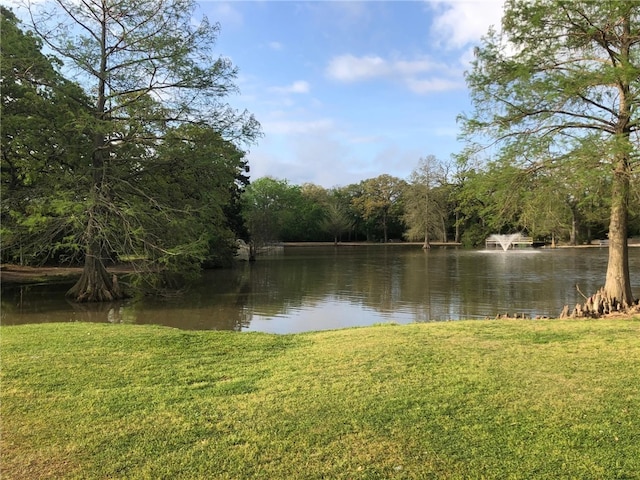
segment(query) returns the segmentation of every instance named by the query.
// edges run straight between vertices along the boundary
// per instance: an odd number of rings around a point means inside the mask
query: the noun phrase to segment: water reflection
[[[184,329],[250,330],[283,333],[347,327],[393,321],[403,323],[466,318],[491,318],[503,313],[523,313],[533,317],[540,315],[556,316],[565,304],[571,305],[582,301],[575,284],[584,292],[593,292],[603,283],[607,259],[607,249],[587,249],[484,251],[437,249],[425,252],[419,247],[394,246],[286,248],[282,254],[263,258],[252,265],[244,264],[232,269],[207,272],[200,282],[183,295],[165,299],[149,298],[110,304],[77,305],[65,300],[64,293],[69,285],[39,285],[2,288],[2,324],[71,321],[82,321],[164,325]],[[632,248],[630,253],[632,282],[637,297],[639,292],[640,249]]]

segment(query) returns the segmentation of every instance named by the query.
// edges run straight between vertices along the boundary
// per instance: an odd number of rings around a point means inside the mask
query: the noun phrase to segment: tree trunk
[[[571,206],[572,218],[571,228],[570,239],[570,245],[575,246],[577,245],[577,214],[575,206]]]
[[[79,303],[92,302],[108,302],[124,298],[126,298],[119,286],[116,276],[110,277],[100,258],[95,255],[88,252],[85,258],[84,268],[81,276],[74,286],[69,289],[66,296]]]
[[[609,229],[609,255],[604,292],[610,299],[618,302],[625,308],[633,303],[629,270],[627,233],[628,215],[629,191],[630,185],[629,181],[630,169],[625,155],[619,162],[614,175],[612,195],[611,215]]]
[[[424,250],[429,249],[431,248],[429,240],[428,227],[425,227],[425,233],[424,242],[422,247]]]
[[[629,270],[627,232],[629,194],[630,184],[630,166],[628,158],[625,154],[619,154],[613,179],[611,214],[609,229],[609,254],[605,286],[586,300],[583,305],[578,304],[570,313],[567,305],[561,313],[561,318],[570,317],[597,317],[611,313],[629,311],[639,303],[633,299]]]
[[[388,232],[387,219],[387,215],[386,210],[383,214],[383,221],[382,219],[383,225],[383,229],[384,243],[388,243]]]
[[[101,255],[103,251],[101,242],[98,236],[100,227],[96,217],[100,217],[103,203],[109,199],[108,184],[104,180],[105,174],[104,170],[108,156],[105,148],[107,143],[103,132],[99,129],[93,134],[94,148],[92,155],[92,171],[93,183],[91,191],[91,203],[88,221],[85,232],[87,245],[86,247],[84,268],[80,278],[72,288],[67,292],[66,296],[78,302],[103,302],[121,299],[125,296],[119,287],[116,276],[110,277],[102,262]],[[97,90],[97,100],[94,114],[99,123],[110,120],[110,116],[105,110],[106,103],[107,51],[106,43],[107,33],[107,20],[104,16],[101,23],[100,38],[100,63]]]
[[[94,208],[90,211],[87,228],[85,233],[87,240],[85,255],[85,259],[83,271],[78,281],[67,291],[66,296],[79,303],[90,302],[108,302],[124,298],[126,297],[119,287],[116,275],[110,276],[102,262],[101,254],[103,250],[98,235],[98,231],[99,227],[96,223],[95,217],[97,214]]]
[[[629,268],[627,236],[631,170],[630,153],[633,149],[633,143],[631,139],[632,119],[632,105],[637,101],[636,92],[632,93],[630,81],[623,77],[618,85],[620,95],[618,117],[614,138],[615,142],[615,149],[611,204],[611,214],[609,228],[609,254],[605,285],[602,292],[615,304],[623,308],[628,308],[634,301],[631,286]],[[623,40],[620,50],[620,60],[623,65],[628,65],[632,63],[631,47],[632,43],[631,20],[630,15],[623,18],[622,26],[623,32]]]

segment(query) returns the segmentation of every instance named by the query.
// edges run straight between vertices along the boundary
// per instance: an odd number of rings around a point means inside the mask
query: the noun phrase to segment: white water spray
[[[492,241],[498,243],[502,248],[505,252],[511,247],[513,242],[521,238],[521,233],[515,233],[513,234],[493,234],[488,237],[488,241]]]

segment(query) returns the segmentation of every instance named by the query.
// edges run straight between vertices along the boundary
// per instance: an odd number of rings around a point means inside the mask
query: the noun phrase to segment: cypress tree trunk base
[[[116,274],[111,277],[101,262],[93,258],[87,257],[82,274],[76,284],[67,291],[66,296],[74,301],[79,303],[92,302],[110,302],[116,300],[126,298],[119,285]]]
[[[635,300],[630,304],[611,297],[606,293],[603,287],[594,294],[586,299],[585,304],[577,304],[572,310],[567,304],[563,309],[559,318],[600,318],[605,316],[614,314],[627,315],[631,316],[640,312],[640,300]]]

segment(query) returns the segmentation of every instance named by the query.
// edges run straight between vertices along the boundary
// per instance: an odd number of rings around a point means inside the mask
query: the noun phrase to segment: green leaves
[[[360,185],[361,189],[361,194],[352,199],[353,206],[362,216],[364,220],[372,222],[381,226],[383,234],[383,241],[387,242],[389,238],[389,228],[394,221],[398,223],[401,213],[401,198],[406,185],[406,181],[386,174],[377,177],[363,181]]]
[[[99,257],[88,269],[108,260],[135,259],[142,270],[156,271],[158,266],[176,273],[192,274],[206,261],[225,263],[233,257],[239,189],[246,183],[244,152],[239,145],[251,143],[260,135],[259,125],[248,112],[237,112],[224,103],[225,96],[235,92],[236,69],[225,57],[215,57],[212,50],[220,25],[194,19],[196,5],[193,0],[117,0],[76,2],[56,0],[51,4],[31,4],[32,33],[22,34],[13,15],[2,9],[3,119],[2,181],[10,200],[3,203],[3,226],[17,243],[3,242],[5,259],[23,253],[27,236],[32,262],[56,255],[56,259]],[[57,71],[58,62],[41,54],[42,44],[66,61],[67,71],[76,71],[78,84],[69,83]],[[85,288],[95,289],[89,277]]]
[[[411,241],[424,240],[424,246],[427,247],[431,238],[438,236],[438,239],[446,238],[445,222],[448,215],[448,200],[449,192],[445,169],[442,163],[433,154],[421,159],[411,175],[411,183],[405,188],[403,196],[404,211],[403,220],[409,229],[404,235]]]
[[[2,186],[3,257],[3,261],[26,260],[40,262],[67,246],[73,250],[77,245],[78,206],[83,202],[77,193],[82,180],[72,175],[72,171],[78,171],[90,142],[83,129],[83,115],[87,100],[78,86],[69,82],[57,73],[56,67],[59,63],[55,58],[44,56],[40,51],[42,44],[34,35],[20,31],[18,20],[10,11],[2,8],[2,80],[3,92],[1,109],[2,123]]]
[[[598,130],[610,134],[616,131],[616,117],[621,118],[620,105],[629,102],[620,92],[631,89],[629,94],[635,97],[638,87],[640,67],[630,48],[637,48],[638,36],[639,6],[637,2],[563,2],[548,0],[532,2],[511,1],[507,3],[501,36],[490,34],[477,52],[474,68],[467,76],[476,108],[475,123],[467,123],[470,132],[480,132],[477,128],[479,119],[501,140],[507,142],[514,134],[529,135],[532,141],[539,141],[544,136],[562,135],[569,130],[580,136],[584,130]]]

